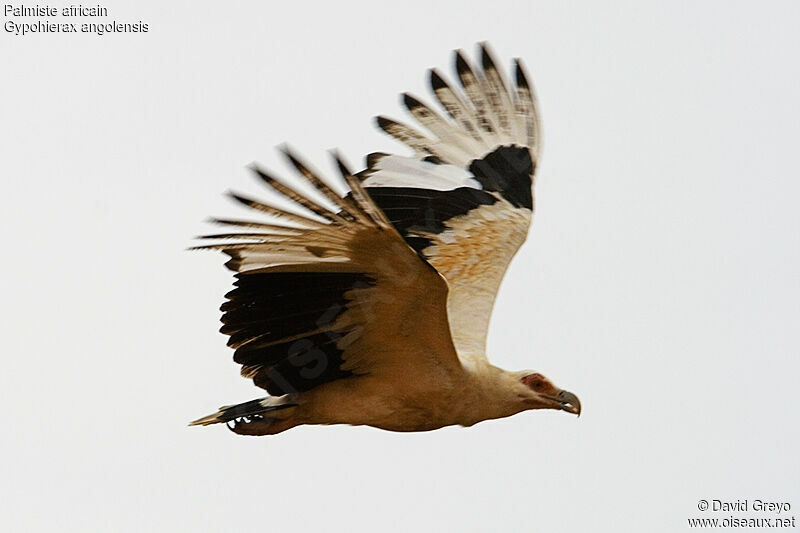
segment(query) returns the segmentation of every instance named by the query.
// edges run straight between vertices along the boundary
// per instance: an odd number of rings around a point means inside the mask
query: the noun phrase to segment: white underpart
[[[370,170],[370,176],[362,182],[365,187],[401,187],[420,188],[444,191],[451,190],[461,187],[481,189],[481,185],[468,170],[455,165],[431,163],[410,157],[388,155],[380,158]]]

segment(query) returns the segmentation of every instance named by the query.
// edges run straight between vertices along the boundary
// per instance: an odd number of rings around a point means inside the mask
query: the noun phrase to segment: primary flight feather
[[[226,295],[221,328],[244,375],[269,393],[267,397],[228,407],[192,422],[192,426],[227,422],[234,432],[245,435],[271,435],[302,424],[368,425],[392,431],[423,431],[509,416],[530,409],[555,409],[580,414],[580,400],[534,371],[509,372],[489,364],[484,346],[495,296],[510,261],[527,236],[533,209],[532,183],[542,145],[537,101],[519,59],[515,61],[513,85],[506,81],[485,45],[480,45],[480,68],[473,68],[460,50],[456,52],[456,71],[462,90],[453,89],[435,69],[430,72],[430,85],[445,115],[406,93],[402,100],[423,131],[385,117],[377,117],[378,127],[414,150],[411,156],[374,153],[367,156],[367,169],[353,175],[337,156],[339,172],[350,191],[343,197],[288,149],[283,150],[293,166],[320,197],[315,199],[254,166],[255,173],[268,187],[298,207],[290,211],[232,193],[232,198],[270,218],[266,221],[215,219],[220,224],[236,228],[235,232],[205,236],[220,242],[196,247],[220,250],[231,258],[225,265],[236,273],[235,289]]]

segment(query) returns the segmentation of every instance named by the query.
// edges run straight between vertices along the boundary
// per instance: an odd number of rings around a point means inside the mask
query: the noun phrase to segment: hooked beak
[[[563,390],[558,393],[557,400],[560,405],[560,409],[579,416],[581,412],[581,405],[580,401],[576,395],[568,391]]]

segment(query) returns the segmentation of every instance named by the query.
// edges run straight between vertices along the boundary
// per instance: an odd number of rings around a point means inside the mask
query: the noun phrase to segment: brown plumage
[[[381,117],[378,125],[416,151],[413,158],[376,153],[368,157],[369,168],[354,176],[337,157],[337,164],[350,192],[343,198],[287,148],[288,160],[319,194],[312,198],[254,166],[254,171],[265,184],[297,206],[297,210],[280,209],[236,194],[231,196],[245,205],[274,219],[268,223],[221,219],[215,222],[247,230],[208,237],[235,241],[197,247],[221,250],[231,258],[225,265],[236,272],[236,286],[223,306],[223,328],[244,375],[269,392],[266,398],[224,408],[191,424],[196,426],[232,421],[232,431],[248,435],[274,434],[300,424],[363,424],[395,431],[423,431],[456,424],[465,426],[531,409],[549,408],[581,413],[576,395],[559,389],[540,374],[531,371],[509,372],[490,365],[485,355],[485,339],[495,295],[508,264],[527,234],[533,207],[531,188],[541,142],[536,101],[518,61],[516,86],[509,90],[484,44],[481,49],[483,71],[474,70],[459,51],[455,62],[466,98],[454,91],[436,71],[431,73],[431,85],[449,119],[407,94],[404,100],[411,113],[433,136]]]

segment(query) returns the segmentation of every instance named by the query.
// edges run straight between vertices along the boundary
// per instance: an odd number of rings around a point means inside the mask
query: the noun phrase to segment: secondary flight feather
[[[252,169],[265,185],[297,206],[291,211],[233,193],[232,197],[268,220],[214,220],[237,231],[205,237],[221,242],[197,247],[220,250],[231,258],[225,265],[236,273],[235,289],[226,295],[221,322],[242,373],[270,396],[228,407],[193,422],[192,426],[227,422],[234,432],[246,435],[271,435],[301,424],[338,424],[367,425],[394,431],[421,431],[509,416],[530,409],[555,409],[580,414],[578,396],[560,389],[537,371],[506,371],[489,363],[484,346],[495,296],[510,261],[527,236],[533,209],[533,182],[542,142],[537,101],[520,60],[514,60],[514,83],[507,82],[485,44],[480,46],[480,68],[472,67],[461,50],[454,55],[460,89],[454,89],[435,69],[429,72],[431,88],[444,114],[406,93],[402,100],[418,125],[413,127],[386,117],[377,117],[377,126],[413,150],[410,156],[374,153],[367,156],[367,168],[354,175],[337,156],[337,166],[349,192],[342,197],[317,173],[286,148],[286,157],[319,198],[306,195],[257,166]]]

